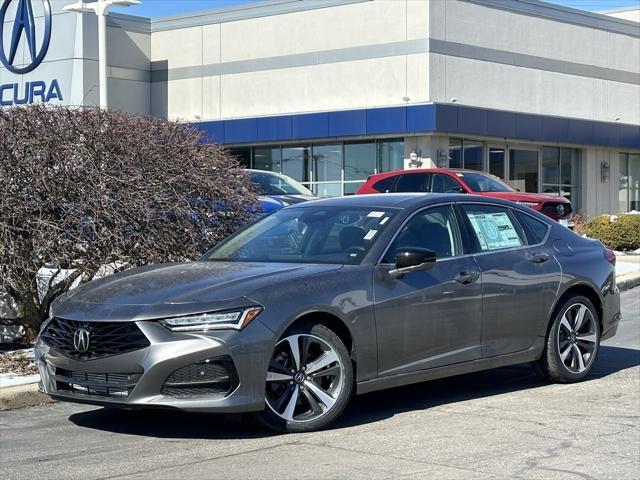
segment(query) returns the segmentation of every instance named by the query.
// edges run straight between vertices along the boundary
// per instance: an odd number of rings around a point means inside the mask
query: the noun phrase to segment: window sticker
[[[370,213],[369,211],[368,217],[373,218],[379,218],[383,216],[384,216],[385,212],[379,211],[371,211]]]
[[[478,238],[482,250],[493,250],[512,247],[517,247],[522,245],[520,238],[507,213],[503,212],[487,214],[481,213],[473,213],[467,212],[467,215]]]
[[[380,220],[379,225],[383,225],[388,221],[390,217],[386,217],[382,218],[382,220]]]
[[[369,230],[369,232],[364,236],[364,240],[370,240],[377,234],[377,230]]]

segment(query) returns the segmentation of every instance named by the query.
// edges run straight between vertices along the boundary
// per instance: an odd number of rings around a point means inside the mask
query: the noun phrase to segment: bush
[[[37,106],[0,110],[0,285],[17,303],[23,324],[32,335],[47,316],[50,303],[73,284],[89,281],[108,264],[111,271],[144,264],[195,259],[207,245],[214,244],[233,232],[250,219],[256,208],[256,196],[240,165],[218,145],[203,145],[201,133],[188,125],[91,108],[50,108]],[[37,271],[44,265],[54,272],[38,295]],[[60,272],[66,272],[62,282]]]
[[[621,214],[617,215],[604,215],[596,217],[589,221],[580,228],[579,233],[587,235],[588,237],[600,240],[606,246],[614,250],[623,251],[635,250],[640,248],[640,215],[636,214]]]

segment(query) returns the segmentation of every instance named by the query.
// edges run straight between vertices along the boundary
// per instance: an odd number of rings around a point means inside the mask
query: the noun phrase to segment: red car
[[[563,197],[534,193],[519,192],[496,177],[487,173],[473,170],[445,169],[417,169],[415,170],[399,170],[370,176],[367,180],[358,190],[355,194],[365,194],[399,192],[411,192],[466,193],[509,200],[525,205],[544,214],[553,219],[566,221],[570,219],[572,211],[571,203]]]

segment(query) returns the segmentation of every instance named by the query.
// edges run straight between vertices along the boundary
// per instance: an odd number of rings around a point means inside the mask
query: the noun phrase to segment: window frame
[[[436,258],[436,262],[460,258],[468,254],[466,251],[467,243],[464,238],[455,202],[446,202],[422,207],[411,214],[402,222],[384,248],[375,265],[386,266],[395,265],[395,263],[382,262],[394,243],[396,239],[407,224],[417,216],[428,210],[436,208],[447,207],[451,210],[454,223],[454,242],[460,251],[459,255],[455,255],[448,257],[440,258]]]

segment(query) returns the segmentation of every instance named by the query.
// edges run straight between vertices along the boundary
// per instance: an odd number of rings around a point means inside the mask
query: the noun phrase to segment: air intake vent
[[[89,360],[131,352],[149,346],[149,341],[134,322],[83,322],[54,318],[45,329],[41,336],[43,342],[66,356],[78,360]]]
[[[238,377],[234,364],[229,356],[212,358],[180,368],[172,373],[165,381],[161,393],[168,396],[179,397],[202,396],[227,396],[238,386]]]
[[[135,386],[142,374],[102,373],[80,372],[67,370],[58,368],[55,375],[56,385],[58,391],[71,394],[85,396],[116,397],[127,397]]]

